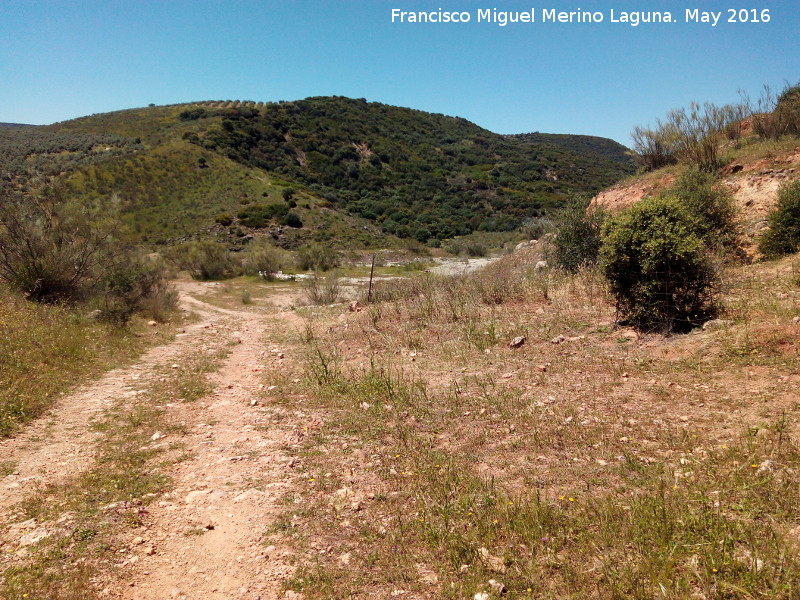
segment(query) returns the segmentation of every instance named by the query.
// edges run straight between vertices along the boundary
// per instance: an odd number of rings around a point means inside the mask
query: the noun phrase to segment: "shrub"
[[[304,284],[304,295],[309,303],[315,305],[323,305],[335,303],[339,297],[339,278],[333,274],[323,277],[315,275]]]
[[[241,254],[241,260],[242,270],[245,275],[255,276],[260,275],[268,280],[272,280],[276,272],[284,267],[287,261],[286,252],[274,246],[265,237],[256,237],[247,246]]]
[[[120,324],[127,322],[134,313],[140,312],[148,315],[156,321],[165,321],[170,313],[177,307],[177,292],[168,284],[165,267],[162,261],[147,255],[143,252],[136,252],[128,255],[107,274],[101,283],[103,292],[95,302],[101,310],[103,318]]]
[[[767,258],[773,258],[800,251],[800,179],[781,188],[779,192],[777,205],[768,218],[769,228],[761,237],[759,241],[759,251]]]
[[[603,230],[600,264],[623,319],[641,330],[684,331],[712,316],[714,312],[717,277],[702,240],[697,234],[693,217],[675,198],[663,197],[645,199],[624,211],[607,223]]]
[[[180,269],[187,270],[194,279],[203,280],[215,280],[224,279],[236,276],[241,273],[241,268],[233,254],[220,244],[215,242],[206,240],[190,242],[170,249],[167,253],[167,257],[175,263]]]
[[[717,180],[713,175],[696,169],[690,169],[682,174],[669,191],[665,194],[676,198],[688,211],[694,219],[696,232],[708,246],[716,250],[732,249],[737,245],[738,232],[735,207],[730,192],[723,186],[713,187]]]
[[[119,237],[120,221],[114,202],[105,202],[92,206],[75,202],[62,202],[57,193],[47,192],[44,196],[37,198],[30,197],[6,198],[0,201],[0,278],[32,300],[49,303],[82,301],[91,296],[97,288],[99,280],[106,276],[125,255],[128,249]]]
[[[449,242],[445,245],[445,250],[451,254],[458,256],[481,257],[488,255],[488,249],[485,243],[475,239],[468,239],[456,239]]]
[[[233,221],[232,216],[226,213],[219,213],[215,218],[215,222],[226,227],[231,225]]]
[[[598,207],[587,207],[586,200],[574,199],[556,215],[557,233],[552,243],[552,256],[554,264],[570,272],[575,273],[583,267],[597,263],[601,242],[601,230],[605,215],[605,211]]]
[[[656,129],[652,129],[636,126],[631,133],[632,142],[637,161],[644,170],[651,171],[678,162],[675,153],[675,137],[670,129],[665,127],[658,120]]]
[[[283,220],[284,220],[285,224],[291,227],[296,228],[300,228],[304,226],[301,219],[295,212],[291,211],[286,214]]]
[[[538,240],[548,233],[550,233],[555,230],[556,226],[552,220],[544,217],[531,218],[522,228],[522,233],[527,240]]]
[[[298,267],[302,270],[327,271],[339,265],[339,256],[333,249],[317,244],[308,244],[299,248],[297,254],[297,259]]]

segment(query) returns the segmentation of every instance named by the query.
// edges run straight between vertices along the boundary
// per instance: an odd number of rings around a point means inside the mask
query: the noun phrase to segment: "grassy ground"
[[[800,464],[797,385],[800,380],[800,326],[792,322],[800,294],[796,259],[732,270],[724,317],[718,328],[674,337],[644,336],[614,326],[614,312],[595,273],[574,277],[524,270],[505,261],[470,279],[419,278],[379,289],[380,302],[344,317],[337,308],[314,310],[303,338],[308,350],[307,383],[315,408],[328,418],[308,435],[296,484],[306,491],[288,507],[282,531],[292,534],[304,564],[289,586],[311,598],[362,598],[396,596],[403,598],[793,598],[800,594],[800,564],[797,559]],[[521,347],[508,346],[517,335],[526,337]]]
[[[133,323],[131,327],[124,329],[91,320],[75,312],[57,307],[36,305],[0,289],[0,437],[9,436],[22,424],[35,418],[47,410],[61,393],[79,381],[117,365],[134,356],[147,345],[167,338],[162,329],[147,328],[141,323]]]

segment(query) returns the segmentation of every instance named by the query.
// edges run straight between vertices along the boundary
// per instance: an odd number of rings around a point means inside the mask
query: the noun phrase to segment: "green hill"
[[[277,215],[262,224],[288,245],[341,237],[357,246],[386,243],[386,236],[412,237],[422,242],[475,232],[510,230],[546,210],[561,205],[569,193],[595,193],[634,170],[623,146],[601,138],[539,134],[500,136],[462,119],[341,97],[322,97],[293,102],[265,103],[220,101],[135,109],[89,116],[49,126],[0,128],[0,178],[22,189],[38,174],[62,179],[69,195],[90,198],[114,193],[122,200],[129,223],[144,241],[161,243],[210,229],[235,236],[249,232],[247,215],[255,211]],[[280,227],[289,208],[300,218],[303,228]]]

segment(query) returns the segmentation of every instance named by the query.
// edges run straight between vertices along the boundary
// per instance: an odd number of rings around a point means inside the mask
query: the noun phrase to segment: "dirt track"
[[[151,349],[128,368],[114,370],[63,398],[52,411],[15,438],[0,442],[0,454],[15,463],[15,472],[0,482],[0,513],[5,523],[14,523],[13,506],[43,486],[67,480],[91,466],[101,434],[91,428],[92,421],[102,417],[104,410],[131,400],[150,380],[159,377],[157,367],[180,362],[199,352],[216,356],[223,347],[231,350],[210,376],[214,391],[191,404],[168,405],[168,417],[180,422],[185,433],[179,437],[187,456],[172,468],[173,490],[150,506],[143,527],[131,531],[121,550],[114,581],[102,591],[104,596],[139,600],[173,598],[212,599],[285,597],[280,584],[293,572],[282,549],[267,545],[263,535],[273,527],[280,500],[291,492],[292,458],[285,452],[301,439],[304,414],[284,414],[263,382],[265,371],[275,370],[284,376],[293,371],[294,357],[274,339],[290,339],[302,323],[293,312],[236,311],[216,307],[193,298],[197,286],[188,283],[181,288],[181,306],[201,316],[199,323],[189,326],[170,343]]]

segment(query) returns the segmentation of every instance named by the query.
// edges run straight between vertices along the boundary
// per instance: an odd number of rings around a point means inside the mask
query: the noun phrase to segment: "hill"
[[[502,137],[463,119],[340,97],[320,97],[290,103],[208,102],[136,109],[94,115],[45,127],[3,128],[0,132],[0,176],[20,188],[38,173],[63,180],[68,195],[90,199],[115,193],[123,202],[129,222],[144,241],[162,243],[206,230],[238,236],[249,232],[236,217],[243,211],[262,208],[283,216],[290,207],[304,224],[284,245],[341,236],[357,245],[386,243],[387,236],[408,237],[429,243],[474,231],[510,231],[529,218],[561,205],[570,193],[594,194],[634,170],[623,146],[600,138],[538,134]],[[275,218],[267,226],[277,236],[289,234]],[[221,212],[226,226],[215,225]]]

